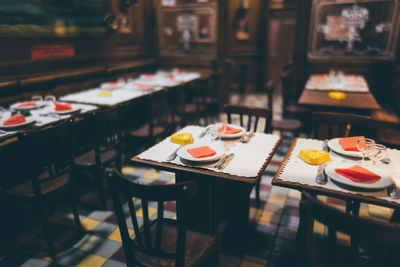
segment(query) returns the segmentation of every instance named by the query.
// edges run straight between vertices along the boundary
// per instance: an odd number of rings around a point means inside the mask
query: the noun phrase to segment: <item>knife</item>
[[[246,143],[250,141],[251,138],[255,135],[254,132],[249,132],[249,134],[248,132],[240,142],[242,143]]]
[[[229,154],[219,162],[215,165],[215,168],[219,170],[224,168],[226,164],[227,163],[234,157],[234,153],[231,153]]]

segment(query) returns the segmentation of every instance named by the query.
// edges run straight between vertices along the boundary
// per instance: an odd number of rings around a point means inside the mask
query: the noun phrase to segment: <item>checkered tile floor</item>
[[[82,194],[80,210],[81,222],[86,232],[80,233],[74,225],[69,206],[63,205],[63,199],[53,205],[50,220],[50,225],[52,233],[55,238],[55,245],[58,252],[57,257],[53,260],[49,257],[34,207],[22,205],[15,205],[7,206],[6,210],[2,212],[0,250],[0,266],[102,266],[125,266],[125,259],[116,217],[111,208],[112,204],[109,198],[107,202],[109,210],[100,210],[96,192],[90,191]],[[299,212],[298,208],[300,195],[298,191],[271,186],[271,181],[285,154],[290,145],[292,138],[286,136],[274,157],[262,176],[261,187],[261,196],[262,204],[260,208],[256,208],[254,190],[251,195],[251,231],[250,240],[245,253],[238,254],[227,249],[220,252],[220,266],[238,267],[279,266],[297,266],[294,240],[299,222]],[[143,183],[156,184],[174,183],[174,174],[166,172],[158,172],[152,169],[124,166],[123,173]],[[391,210],[371,205],[362,205],[360,212],[361,216],[370,216],[386,219],[391,216]],[[316,223],[314,229],[318,242],[327,247],[326,236],[326,229],[322,224]],[[173,218],[175,214],[175,206],[168,202],[165,207],[165,216]],[[323,197],[325,201],[340,208],[344,208],[343,202],[332,198]],[[344,235],[338,235],[344,249],[348,242],[348,237]],[[257,96],[244,101],[256,104],[263,100]],[[128,217],[127,221],[130,232],[133,236],[132,225]],[[155,208],[150,206],[149,214],[155,214]],[[141,210],[136,213],[141,217]]]

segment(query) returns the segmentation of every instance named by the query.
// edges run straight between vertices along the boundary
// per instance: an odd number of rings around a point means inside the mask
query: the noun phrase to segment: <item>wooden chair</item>
[[[319,139],[323,139],[340,137],[344,137],[362,135],[367,136],[365,137],[375,138],[376,132],[376,128],[374,123],[369,116],[365,116],[361,115],[346,113],[323,112],[314,111],[312,114],[312,119],[314,126],[314,137]]]
[[[167,136],[170,132],[169,117],[170,119],[170,108],[168,104],[167,97],[167,90],[161,90],[153,93],[148,97],[148,101],[145,110],[142,110],[140,114],[143,116],[146,116],[146,120],[144,124],[137,128],[130,131],[127,135],[128,140],[131,144],[130,147],[134,147],[138,145],[143,146],[140,149],[149,147],[154,144],[159,140]],[[130,116],[138,116],[138,114],[130,114]]]
[[[23,175],[19,180],[19,184],[8,188],[4,190],[7,199],[19,199],[35,203],[37,207],[46,241],[52,256],[54,256],[54,249],[53,240],[50,233],[47,217],[49,213],[47,207],[46,202],[60,194],[61,190],[68,188],[68,196],[71,202],[75,222],[81,230],[81,228],[75,195],[75,165],[74,161],[75,145],[75,132],[74,125],[72,120],[64,120],[57,124],[42,128],[19,133],[18,138],[20,142],[20,146],[24,153],[20,153],[23,171]]]
[[[294,85],[294,76],[293,65],[286,65],[283,69],[281,76],[282,89],[283,111],[284,117],[291,118],[297,118],[303,121],[307,120],[310,113],[309,109],[303,106],[297,104],[298,96],[296,89]]]
[[[391,148],[393,148],[400,149],[400,130],[395,128],[379,128],[377,132],[377,140],[379,140],[379,142],[384,144]]]
[[[209,82],[207,88],[206,87],[205,104],[205,110],[207,118],[214,118],[218,116],[220,108],[220,86],[219,88],[220,84],[221,73],[217,72],[213,72],[210,76]]]
[[[240,125],[250,131],[256,132],[258,127],[259,119],[264,117],[265,121],[265,124],[263,128],[263,132],[266,133],[270,132],[271,126],[270,127],[271,112],[268,108],[262,107],[255,107],[251,106],[237,105],[228,104],[224,106],[224,111],[227,115],[228,123],[232,123],[232,115],[235,114],[239,115],[240,121]],[[260,179],[256,185],[256,202],[258,208],[260,205]],[[243,118],[247,118],[247,126],[245,126]]]
[[[89,125],[91,129],[91,135],[93,143],[93,148],[77,157],[75,162],[80,169],[88,169],[94,176],[96,182],[99,195],[99,198],[102,208],[106,209],[105,192],[103,185],[104,179],[104,168],[112,163],[121,171],[121,131],[118,108],[114,107],[109,109],[100,110],[92,114],[91,118],[89,117],[90,122]]]
[[[312,114],[312,119],[314,126],[314,138],[321,139],[323,140],[328,139],[340,137],[359,136],[361,135],[366,137],[373,138],[375,137],[375,125],[371,118],[367,116],[360,115],[354,114],[338,113],[330,112],[323,112],[313,111]],[[358,214],[360,203],[357,201],[346,201],[346,212],[356,214]]]
[[[108,172],[108,180],[111,190],[124,250],[128,266],[218,266],[218,254],[215,237],[212,235],[191,231],[186,229],[186,222],[188,215],[188,204],[190,200],[194,195],[196,191],[196,184],[192,182],[164,185],[143,185],[125,177],[115,170]],[[176,201],[177,211],[177,220],[164,218],[164,201]],[[135,237],[131,239],[128,231],[125,214],[122,207],[121,194],[128,202],[129,212],[135,233]],[[139,208],[133,203],[133,198],[137,198],[141,200],[141,206],[143,217],[143,224],[141,228],[135,211]],[[157,215],[155,219],[151,220],[148,211],[149,202],[157,202]]]
[[[235,92],[243,94],[246,90],[247,80],[248,65],[246,64],[239,64],[233,59],[229,58],[224,61],[226,75],[225,75],[228,80],[227,82],[228,84],[228,88],[230,92]],[[234,78],[235,77],[234,72],[234,68],[235,70],[237,66],[238,74],[238,79]]]
[[[273,95],[275,88],[274,83],[271,81],[266,84],[266,90],[268,98],[268,107],[271,111],[271,129],[279,130],[280,131],[287,131],[292,132],[294,136],[297,136],[299,131],[302,127],[302,124],[300,120],[296,119],[288,119],[284,118],[277,120],[273,120],[273,113],[272,115],[273,107]]]
[[[379,266],[388,266],[387,262],[391,245],[400,245],[400,224],[380,221],[372,219],[362,218],[344,213],[330,206],[325,205],[316,198],[307,192],[303,192],[303,198],[300,203],[300,221],[297,238],[298,246],[298,254],[303,266],[313,266],[313,248],[312,244],[313,230],[314,219],[327,226],[329,230],[329,251],[330,253],[329,262],[331,266],[335,266],[336,260],[335,254],[336,250],[336,232],[339,232],[350,235],[350,244],[348,262],[348,266],[357,266],[356,262],[358,250],[358,245],[370,246],[371,245],[384,249],[381,261]]]
[[[187,88],[185,96],[185,103],[183,107],[184,121],[187,123],[198,123],[200,118],[204,117],[206,109],[205,99],[209,81],[209,79],[205,77],[200,78],[195,80],[187,84]]]

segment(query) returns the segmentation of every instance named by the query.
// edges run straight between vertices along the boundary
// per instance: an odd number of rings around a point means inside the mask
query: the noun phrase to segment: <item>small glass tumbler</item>
[[[42,102],[43,101],[43,97],[39,95],[34,95],[36,96],[32,96],[31,100],[35,102]]]
[[[367,152],[369,157],[373,163],[373,165],[376,165],[376,163],[383,159],[387,157],[387,149],[384,145],[380,144],[373,144],[375,145],[371,145],[370,149]]]
[[[365,164],[365,158],[367,155],[367,151],[372,147],[370,146],[375,144],[375,141],[371,139],[367,138],[361,138],[357,140],[357,147],[360,152],[362,156],[362,159],[361,164]]]

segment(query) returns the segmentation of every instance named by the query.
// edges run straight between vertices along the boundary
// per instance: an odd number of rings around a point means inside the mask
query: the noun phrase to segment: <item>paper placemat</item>
[[[323,141],[311,139],[298,138],[292,151],[287,160],[286,164],[277,178],[283,181],[292,182],[339,191],[355,194],[374,197],[393,202],[400,203],[400,200],[395,200],[387,196],[386,189],[384,190],[373,192],[369,192],[353,191],[349,189],[341,187],[334,183],[329,178],[327,184],[323,185],[318,184],[315,180],[319,165],[311,165],[302,160],[298,155],[301,149],[314,149],[323,150]],[[388,165],[384,165],[384,168],[392,172],[394,175],[400,171],[394,166],[400,166],[400,151],[393,149],[388,149],[388,153],[391,158],[392,163]],[[330,156],[332,162],[355,162],[355,161],[341,157],[341,156],[331,151]]]
[[[280,137],[276,135],[259,133],[255,133],[255,135],[249,142],[245,144],[235,141],[222,141],[226,149],[226,154],[234,153],[235,157],[230,162],[223,170],[219,170],[212,168],[202,168],[233,175],[247,177],[256,177],[267,159],[273,153],[274,148],[279,141]],[[146,160],[161,162],[166,162],[167,157],[181,145],[170,142],[170,136],[159,143],[138,155],[138,158]],[[195,126],[187,126],[177,133],[191,133],[196,141],[193,142],[204,142],[197,137],[205,130],[205,127]],[[177,164],[175,165],[194,167],[202,167],[197,165],[189,165],[181,161],[182,160],[178,157],[174,160],[167,163]]]

